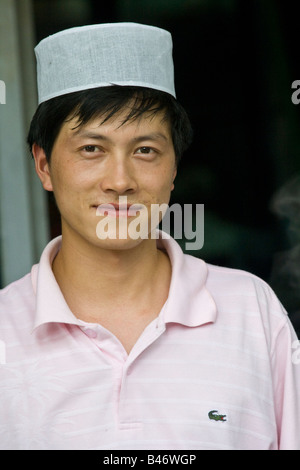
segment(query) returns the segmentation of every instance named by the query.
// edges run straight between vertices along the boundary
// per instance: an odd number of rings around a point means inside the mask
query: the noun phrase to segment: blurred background
[[[154,25],[167,29],[172,33],[174,45],[175,79],[177,97],[189,113],[194,131],[194,143],[181,160],[171,203],[205,204],[205,235],[203,249],[190,253],[211,263],[250,271],[270,283],[287,310],[299,336],[300,328],[300,107],[292,102],[292,83],[300,78],[300,65],[298,49],[298,35],[300,6],[288,0],[20,0],[0,0],[0,79],[6,83],[6,101],[0,105],[0,222],[1,261],[0,288],[25,274],[38,259],[47,241],[60,233],[59,217],[51,196],[42,191],[26,146],[26,135],[31,118],[36,108],[35,61],[32,48],[43,38],[66,28],[93,23],[131,21]],[[185,250],[185,239],[180,244]]]

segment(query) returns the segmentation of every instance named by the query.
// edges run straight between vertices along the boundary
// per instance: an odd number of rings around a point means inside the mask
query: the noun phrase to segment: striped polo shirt
[[[286,312],[268,285],[254,275],[241,271],[209,265],[197,258],[184,254],[175,240],[159,238],[158,247],[167,252],[173,265],[169,296],[158,317],[146,327],[128,355],[115,335],[98,324],[86,323],[77,319],[68,308],[51,269],[52,262],[62,243],[59,236],[47,245],[38,264],[33,267],[31,273],[0,291],[0,449],[116,449],[256,450],[271,450],[300,449],[300,361],[292,360],[299,343]]]

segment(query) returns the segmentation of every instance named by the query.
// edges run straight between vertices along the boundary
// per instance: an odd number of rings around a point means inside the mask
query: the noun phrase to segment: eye
[[[156,153],[156,152],[153,148],[145,146],[138,148],[135,153],[145,155],[151,155]]]
[[[84,147],[83,146],[83,150],[90,153],[95,153],[93,152],[98,151],[100,150],[99,147],[98,147],[94,145],[88,145]]]
[[[80,148],[80,151],[83,157],[91,159],[92,158],[97,158],[104,155],[104,151],[101,147],[91,144],[87,145],[86,145]]]

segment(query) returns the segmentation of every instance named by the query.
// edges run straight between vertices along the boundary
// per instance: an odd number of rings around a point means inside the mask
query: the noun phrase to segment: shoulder
[[[0,289],[0,317],[1,327],[5,327],[16,322],[21,323],[27,319],[26,311],[31,313],[34,308],[35,298],[30,272],[23,277],[11,283],[2,289]]]
[[[5,287],[0,289],[0,302],[2,303],[10,299],[12,300],[16,296],[23,295],[29,290],[33,291],[32,290],[31,273],[27,273],[26,275],[19,279],[10,283],[6,286]]]
[[[248,299],[256,299],[262,303],[268,304],[272,303],[274,307],[281,311],[283,307],[277,297],[273,290],[268,283],[256,275],[246,271],[242,270],[217,266],[215,265],[207,264],[208,273],[207,280],[207,284],[217,295],[217,293],[222,296],[232,297],[231,296]]]
[[[266,281],[255,275],[246,271],[235,269],[221,267],[208,264],[207,287],[214,299],[220,314],[227,321],[231,319],[234,324],[248,325],[246,326],[256,332],[262,327],[269,338],[271,344],[283,328],[291,329],[291,326],[287,312],[282,304],[273,290]]]
[[[231,296],[229,295],[264,296],[272,298],[272,299],[277,297],[268,283],[256,275],[244,270],[231,268],[210,264],[199,258],[186,254],[185,255],[185,261],[189,271],[193,276],[196,283],[198,277],[206,273],[206,285],[217,294]]]

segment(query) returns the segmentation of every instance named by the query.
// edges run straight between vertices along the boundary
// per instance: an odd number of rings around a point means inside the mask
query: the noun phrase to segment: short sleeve
[[[272,353],[273,383],[275,408],[278,436],[278,450],[300,450],[300,344],[293,327],[287,316],[277,334]]]

